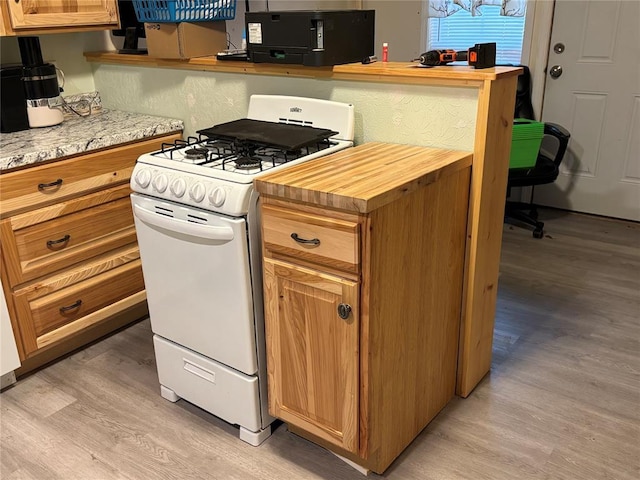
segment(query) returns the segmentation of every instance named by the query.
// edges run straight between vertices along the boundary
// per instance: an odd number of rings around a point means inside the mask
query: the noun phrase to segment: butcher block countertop
[[[471,152],[398,144],[371,142],[322,157],[266,175],[253,181],[260,194],[314,205],[363,214],[371,212],[398,198],[454,172],[471,166],[472,160]]]

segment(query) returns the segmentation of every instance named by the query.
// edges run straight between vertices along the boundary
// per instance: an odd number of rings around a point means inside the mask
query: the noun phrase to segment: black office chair
[[[505,222],[522,226],[533,227],[533,238],[542,238],[544,234],[544,223],[538,220],[538,214],[533,200],[534,186],[539,185],[553,183],[559,175],[559,167],[567,150],[570,134],[566,129],[559,125],[551,123],[544,123],[544,137],[554,137],[553,152],[549,153],[539,150],[535,166],[526,168],[511,168],[508,174],[507,197],[510,197],[511,187],[532,187],[530,199],[528,203],[521,202],[507,201],[505,208]],[[514,118],[521,118],[534,119],[531,97],[531,78],[529,68],[523,65],[524,72],[518,77]]]

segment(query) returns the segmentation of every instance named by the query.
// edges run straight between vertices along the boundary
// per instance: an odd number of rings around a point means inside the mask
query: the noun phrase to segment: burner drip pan
[[[261,167],[261,160],[259,157],[249,156],[251,157],[246,156],[242,156],[235,159],[234,161],[236,168],[243,170],[247,170],[259,168]]]
[[[205,160],[209,151],[208,149],[197,147],[193,147],[195,148],[190,148],[184,151],[185,158],[191,160]]]

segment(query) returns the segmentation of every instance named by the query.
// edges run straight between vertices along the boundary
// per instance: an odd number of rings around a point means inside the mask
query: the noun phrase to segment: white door
[[[555,6],[542,117],[544,121],[561,124],[571,132],[569,151],[561,166],[561,174],[554,184],[535,188],[535,203],[576,211],[640,221],[640,2],[636,0],[557,0]],[[552,76],[553,66],[560,66],[563,72],[556,79]],[[565,46],[561,53],[558,43]]]
[[[226,217],[202,210],[147,197],[133,193],[131,197],[152,329],[155,334],[249,375],[257,372],[257,358],[247,234],[245,219]]]

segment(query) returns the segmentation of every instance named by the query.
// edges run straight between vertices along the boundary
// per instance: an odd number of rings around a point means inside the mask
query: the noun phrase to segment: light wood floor
[[[467,399],[455,398],[383,475],[390,479],[640,479],[640,225],[553,211],[545,211],[547,237],[538,241],[523,229],[505,226],[492,372]],[[258,449],[240,441],[235,428],[181,400],[173,405],[159,396],[149,321],[143,321],[24,379],[1,395],[1,479],[14,479],[327,479],[362,479],[361,475],[325,450],[288,432],[283,425]]]

